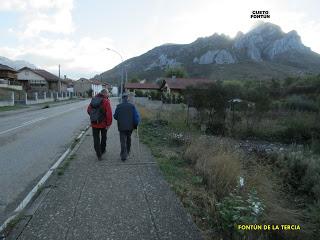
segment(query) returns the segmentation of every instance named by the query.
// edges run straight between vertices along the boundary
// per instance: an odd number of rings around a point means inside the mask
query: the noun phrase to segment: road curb
[[[8,217],[0,227],[0,233],[3,234],[3,233],[11,222],[15,220],[22,212],[28,205],[33,200],[34,200],[39,190],[46,182],[52,174],[68,156],[70,156],[78,149],[84,138],[85,133],[87,132],[90,127],[90,125],[89,125],[85,127],[74,141],[68,148],[60,157],[49,169],[36,185],[33,188],[21,202],[10,217]],[[0,239],[2,239],[2,237],[0,234]]]

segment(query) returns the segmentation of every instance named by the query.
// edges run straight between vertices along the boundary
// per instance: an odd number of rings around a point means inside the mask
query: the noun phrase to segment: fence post
[[[38,102],[38,92],[35,92],[35,101]]]
[[[57,91],[56,94],[56,99],[59,100],[59,96]]]
[[[44,92],[44,100],[46,100],[46,92]]]
[[[13,91],[12,90],[11,95],[12,104],[14,107],[15,103],[15,95]]]
[[[53,99],[53,92],[50,93],[51,99],[52,101]]]
[[[27,93],[25,93],[25,105],[29,104],[28,103]]]

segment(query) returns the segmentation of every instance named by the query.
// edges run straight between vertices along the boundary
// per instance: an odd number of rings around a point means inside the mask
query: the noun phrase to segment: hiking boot
[[[126,158],[121,158],[121,159],[123,162],[127,160]]]
[[[106,151],[105,148],[101,153],[102,156]]]

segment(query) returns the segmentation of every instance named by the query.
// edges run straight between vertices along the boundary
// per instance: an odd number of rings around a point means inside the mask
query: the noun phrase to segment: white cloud
[[[26,8],[27,4],[27,1],[19,0],[1,0],[0,9],[0,11],[18,10],[22,10]]]
[[[10,26],[8,30],[11,35],[16,34],[19,40],[15,47],[0,47],[0,54],[13,59],[21,58],[48,70],[57,71],[57,65],[61,63],[63,71],[70,76],[91,76],[95,73],[103,71],[112,67],[121,61],[116,54],[104,51],[105,47],[114,47],[121,50],[125,59],[142,53],[158,45],[170,42],[175,43],[189,43],[200,37],[209,36],[216,32],[226,34],[232,37],[239,31],[247,32],[255,22],[250,16],[252,10],[269,10],[271,15],[270,21],[280,26],[285,32],[295,29],[301,37],[304,44],[310,47],[315,51],[320,52],[320,45],[315,35],[320,31],[320,21],[310,18],[309,10],[303,9],[300,5],[295,8],[290,7],[289,1],[267,0],[245,0],[241,1],[229,0],[222,1],[218,0],[187,0],[178,8],[174,0],[172,5],[174,9],[173,13],[167,14],[159,10],[151,11],[152,15],[139,27],[136,35],[130,34],[125,35],[126,28],[138,27],[130,22],[123,28],[113,31],[115,42],[104,35],[105,29],[99,29],[99,37],[95,38],[91,37],[78,36],[77,30],[82,26],[75,26],[72,16],[75,0],[0,0],[0,11],[16,11],[21,15],[21,21],[19,27]],[[160,10],[162,5],[166,5],[163,0],[158,0],[155,7]],[[97,0],[88,11],[93,11],[94,7],[100,6]],[[115,26],[120,23],[116,21],[111,23]],[[94,36],[97,29],[92,30]],[[133,16],[128,13],[128,19]],[[74,38],[77,32],[78,39]],[[104,18],[96,18],[101,20]]]
[[[11,27],[7,31],[16,35],[20,41],[16,47],[0,47],[0,55],[8,57],[12,59],[22,59],[30,62],[41,68],[52,70],[55,74],[59,63],[61,64],[63,73],[72,77],[80,77],[82,73],[89,78],[94,73],[101,72],[119,62],[118,59],[103,50],[107,47],[112,47],[112,40],[105,37],[95,39],[88,37],[84,37],[73,41],[71,34],[75,29],[72,18],[73,0],[1,0],[0,11],[18,11],[22,16],[22,23],[20,27],[16,29]],[[44,33],[58,34],[47,37]]]
[[[22,17],[21,26],[15,31],[19,37],[23,39],[37,36],[42,33],[56,33],[69,34],[75,31],[74,24],[72,20],[73,0],[1,0],[0,11],[17,11],[21,13]]]
[[[92,77],[94,73],[102,72],[118,63],[119,63],[119,57],[109,53],[105,48],[108,47],[113,47],[113,41],[110,39],[105,37],[94,39],[89,37],[85,37],[77,41],[66,38],[62,39],[57,39],[39,38],[37,42],[25,43],[13,48],[4,47],[0,48],[0,56],[5,56],[14,59],[23,59],[32,63],[41,68],[51,70],[57,74],[58,64],[61,64],[62,70],[62,75],[66,74],[71,77],[78,78],[82,76]]]

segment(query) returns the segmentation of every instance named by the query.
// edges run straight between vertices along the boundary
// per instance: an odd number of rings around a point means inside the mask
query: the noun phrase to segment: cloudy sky
[[[105,50],[108,46],[120,52],[124,59],[139,55],[156,46],[166,43],[189,43],[200,37],[208,36],[214,33],[224,33],[232,37],[239,31],[247,32],[255,24],[255,20],[250,19],[250,13],[254,10],[269,10],[271,17],[270,22],[277,24],[286,32],[293,29],[297,30],[302,39],[303,43],[314,51],[320,53],[320,13],[319,15],[320,1],[316,0],[223,0],[116,0],[0,0],[0,55],[15,60],[20,59],[28,61],[40,68],[44,68],[56,74],[60,63],[62,68],[62,74],[75,79],[82,77],[91,77],[96,74],[111,68],[120,62],[120,57],[112,52]]]

